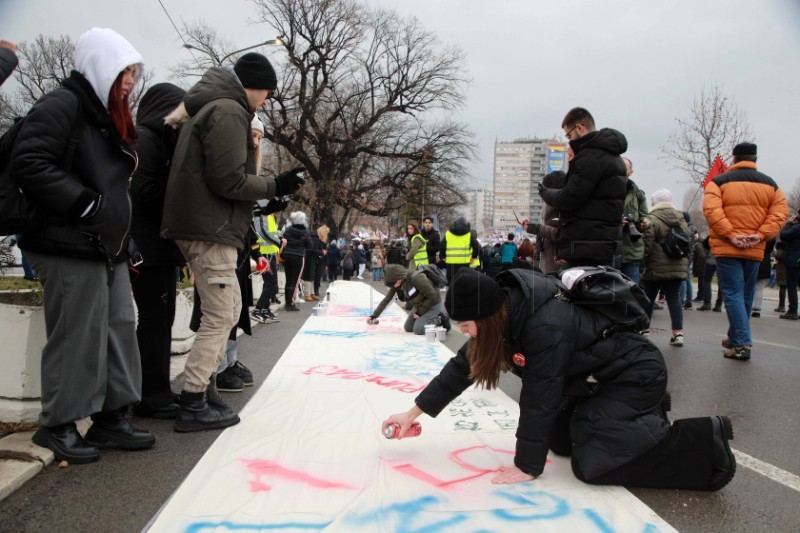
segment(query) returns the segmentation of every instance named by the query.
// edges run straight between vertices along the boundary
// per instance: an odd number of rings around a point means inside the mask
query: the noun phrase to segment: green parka
[[[670,202],[662,202],[653,206],[650,215],[651,226],[644,232],[645,254],[642,265],[641,279],[645,281],[668,280],[682,280],[687,279],[688,258],[675,259],[668,256],[664,251],[661,245],[671,226],[678,225],[689,235],[689,228],[682,214]]]
[[[632,219],[636,224],[636,228],[641,232],[643,231],[640,224],[641,220],[649,215],[646,196],[644,192],[629,178],[626,183],[627,189],[623,210],[623,216],[629,215],[633,215]],[[623,229],[622,244],[622,263],[628,263],[642,260],[645,252],[645,244],[643,238],[633,241],[629,235],[626,229]]]

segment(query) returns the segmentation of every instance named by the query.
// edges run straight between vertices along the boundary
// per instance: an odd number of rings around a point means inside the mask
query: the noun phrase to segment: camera
[[[626,226],[625,224],[626,231],[631,240],[635,242],[642,238],[642,233],[636,228],[634,216],[631,214],[624,214],[623,217],[623,222],[627,222]]]

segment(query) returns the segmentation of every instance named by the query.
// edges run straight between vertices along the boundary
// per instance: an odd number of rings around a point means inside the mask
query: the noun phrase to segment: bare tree
[[[695,98],[687,118],[676,118],[678,125],[677,132],[669,136],[667,145],[660,148],[664,159],[669,161],[673,167],[686,172],[689,181],[700,185],[710,169],[717,154],[721,155],[726,163],[730,163],[732,147],[741,142],[755,140],[745,114],[732,99],[724,94],[723,87],[716,84],[709,88],[703,88]]]
[[[688,189],[684,194],[683,201],[683,210],[689,213],[691,222],[697,229],[700,234],[705,234],[709,228],[702,210],[703,189],[699,186]]]
[[[311,207],[317,220],[341,231],[350,211],[385,217],[406,203],[424,201],[429,211],[463,202],[460,192],[466,163],[476,152],[466,127],[447,118],[463,104],[466,79],[463,54],[459,49],[441,46],[435,36],[421,27],[416,19],[404,19],[389,11],[373,11],[352,0],[253,0],[259,12],[258,21],[267,24],[284,37],[286,60],[277,94],[265,114],[268,125],[266,138],[282,147],[307,169],[314,187],[303,187],[298,198]]]
[[[32,42],[21,42],[18,46],[17,54],[19,59],[19,64],[13,75],[16,82],[16,89],[8,95],[5,91],[0,94],[0,131],[4,132],[13,122],[16,117],[24,116],[32,105],[45,94],[59,87],[62,80],[69,76],[74,67],[73,61],[75,45],[68,36],[49,37],[41,34]],[[134,111],[154,74],[145,71],[142,82],[137,85],[130,99],[132,108]],[[7,88],[9,83],[3,86]]]
[[[800,177],[798,177],[795,182],[791,190],[786,194],[786,198],[787,204],[789,208],[790,216],[800,210]]]

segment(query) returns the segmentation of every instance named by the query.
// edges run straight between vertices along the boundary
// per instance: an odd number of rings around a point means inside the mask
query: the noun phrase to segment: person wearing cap
[[[501,467],[491,481],[494,485],[532,481],[543,474],[549,449],[558,455],[571,457],[572,470],[578,479],[591,484],[612,484],[632,487],[719,490],[735,476],[735,459],[727,441],[733,437],[732,421],[725,416],[682,419],[670,424],[666,415],[667,369],[661,352],[644,336],[619,330],[604,337],[603,333],[612,323],[607,316],[558,297],[560,290],[553,278],[532,270],[512,269],[499,273],[496,281],[475,271],[462,270],[451,282],[445,298],[445,309],[469,340],[416,398],[411,410],[389,416],[382,425],[400,424],[400,437],[422,413],[434,417],[473,384],[490,390],[497,387],[501,372],[511,371],[522,379],[514,465]]]
[[[135,148],[136,132],[128,101],[143,72],[143,57],[125,38],[109,28],[92,28],[81,35],[74,49],[74,69],[55,91],[47,93],[34,104],[20,129],[11,154],[9,169],[12,178],[25,189],[27,199],[44,215],[36,229],[23,234],[19,243],[42,280],[47,340],[42,350],[40,427],[33,436],[33,443],[51,449],[57,459],[74,464],[90,463],[99,459],[98,444],[130,449],[150,448],[156,442],[152,433],[135,428],[124,418],[128,408],[141,400],[142,377],[130,280],[128,271],[131,212],[128,184],[137,162]],[[77,432],[75,421],[91,416],[92,425],[83,437]],[[79,141],[69,148],[74,136]]]
[[[750,360],[752,341],[749,322],[751,314],[759,265],[763,259],[766,242],[776,236],[788,217],[788,209],[784,194],[773,179],[757,170],[757,145],[744,141],[733,148],[733,164],[726,172],[715,177],[706,186],[703,198],[703,212],[708,223],[711,252],[716,259],[716,270],[722,294],[729,325],[726,338],[722,341],[724,357],[742,361]]]
[[[184,102],[188,118],[181,129],[168,181],[161,230],[162,237],[174,239],[192,269],[202,304],[202,319],[186,363],[186,375],[175,425],[175,431],[186,432],[224,428],[238,423],[239,416],[224,405],[209,402],[206,393],[212,375],[224,358],[228,334],[240,317],[241,297],[236,275],[237,249],[246,249],[245,239],[251,220],[253,206],[257,200],[292,195],[303,183],[300,167],[274,177],[256,174],[256,149],[251,139],[251,124],[254,114],[277,88],[277,76],[268,59],[259,53],[247,53],[239,58],[233,66],[211,67],[187,93]]]
[[[644,251],[642,266],[641,281],[650,303],[647,309],[648,317],[652,317],[654,303],[659,291],[664,294],[670,315],[672,332],[669,345],[680,347],[684,345],[683,324],[683,307],[679,292],[682,281],[687,278],[688,258],[671,258],[661,246],[671,227],[676,226],[689,235],[688,226],[682,214],[672,203],[672,193],[667,189],[661,188],[652,193],[652,204],[649,216],[651,223],[643,233]]]
[[[392,301],[396,295],[403,301],[411,303],[413,307],[404,325],[405,331],[420,335],[425,334],[425,326],[436,323],[438,317],[444,311],[440,292],[421,270],[408,270],[403,265],[391,264],[386,266],[383,279],[384,283],[389,289],[386,295],[369,317],[367,321],[374,321]]]

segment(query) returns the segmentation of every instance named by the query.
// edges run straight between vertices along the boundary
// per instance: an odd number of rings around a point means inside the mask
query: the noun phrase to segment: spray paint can
[[[387,425],[383,433],[386,439],[395,439],[399,435],[401,426],[397,423],[392,423]],[[418,422],[413,422],[409,428],[404,435],[403,438],[414,437],[421,435],[421,424]]]

